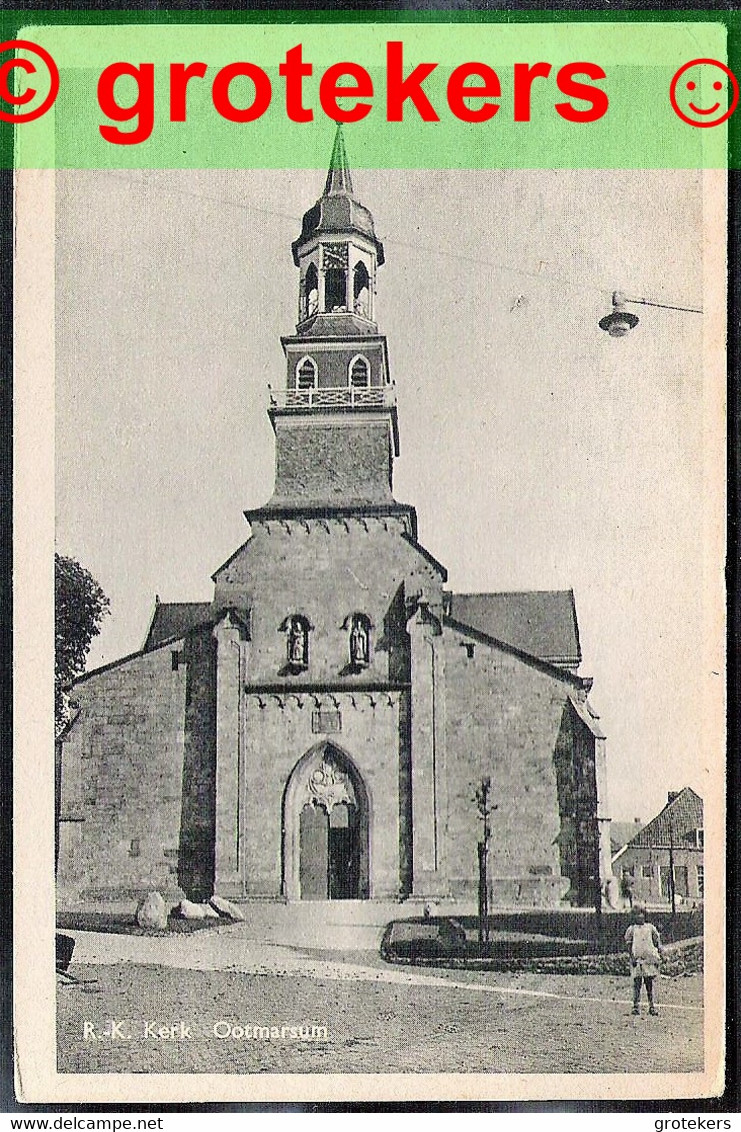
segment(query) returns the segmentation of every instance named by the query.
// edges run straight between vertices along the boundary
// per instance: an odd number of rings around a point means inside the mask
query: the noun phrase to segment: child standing
[[[645,907],[636,903],[633,908],[634,923],[629,926],[625,934],[625,942],[631,956],[631,970],[633,981],[633,1006],[632,1013],[637,1016],[640,1012],[641,983],[645,984],[648,999],[650,1015],[658,1015],[653,994],[654,980],[658,975],[660,963],[663,956],[659,932],[654,925],[646,921]]]

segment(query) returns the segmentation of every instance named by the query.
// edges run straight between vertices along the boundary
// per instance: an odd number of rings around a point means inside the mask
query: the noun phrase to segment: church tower
[[[298,321],[295,334],[281,339],[286,359],[286,384],[283,390],[272,390],[269,413],[276,437],[276,485],[270,508],[328,508],[392,504],[393,461],[399,450],[395,390],[390,378],[386,339],[376,324],[376,276],[384,261],[383,245],[376,236],[372,214],[355,198],[341,126],[338,126],[323,195],[304,215],[301,234],[291,247],[299,274]]]
[[[275,435],[276,489],[265,505],[245,512],[251,534],[215,572],[212,602],[157,603],[143,649],[82,677],[73,690],[80,709],[64,738],[61,760],[59,876],[70,890],[115,893],[153,889],[201,900],[214,893],[238,900],[458,900],[476,902],[480,820],[474,800],[484,778],[493,782],[499,809],[490,824],[489,891],[492,906],[557,906],[561,899],[593,905],[601,875],[609,875],[609,825],[604,802],[604,736],[586,698],[592,682],[577,675],[581,654],[572,592],[451,594],[445,567],[419,542],[415,508],[393,497],[393,465],[399,452],[396,402],[385,339],[377,324],[376,281],[385,256],[370,213],[355,196],[342,133],[338,126],[323,194],[307,212],[291,251],[298,274],[298,318],[294,333],[283,338],[285,384],[271,391],[268,413]]]

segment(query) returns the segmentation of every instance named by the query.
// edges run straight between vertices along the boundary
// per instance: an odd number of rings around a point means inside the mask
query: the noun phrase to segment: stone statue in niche
[[[288,662],[293,665],[306,665],[308,658],[308,642],[306,624],[300,617],[292,617],[290,622],[287,641],[288,649]]]
[[[353,666],[361,667],[367,665],[369,660],[369,638],[367,626],[363,618],[358,617],[354,617],[350,634],[350,659]]]

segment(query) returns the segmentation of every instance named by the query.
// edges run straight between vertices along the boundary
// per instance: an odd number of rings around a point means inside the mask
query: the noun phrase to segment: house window
[[[704,866],[700,864],[696,865],[697,873],[697,892],[700,897],[704,896]]]
[[[697,848],[704,849],[704,828],[699,828],[695,830],[695,840]]]
[[[349,369],[349,386],[359,388],[367,388],[370,384],[370,366],[368,361],[363,355],[358,355],[351,361]]]
[[[286,657],[288,670],[295,674],[306,669],[309,663],[309,634],[312,627],[306,617],[300,614],[293,614],[286,619],[281,627],[286,634]]]
[[[297,364],[296,371],[296,388],[300,391],[310,390],[317,387],[318,372],[316,363],[311,357],[305,357]]]
[[[644,879],[651,879],[653,874],[652,867],[650,864],[645,864],[641,866],[641,874]]]

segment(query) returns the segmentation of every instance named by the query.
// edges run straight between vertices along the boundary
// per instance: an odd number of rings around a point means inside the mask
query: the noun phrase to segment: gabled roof
[[[168,640],[184,636],[189,630],[206,621],[210,618],[212,610],[210,602],[157,602],[154,613],[142,651],[147,652]]]
[[[591,679],[578,676],[571,668],[554,664],[547,660],[542,659],[521,649],[462,622],[456,620],[446,613],[443,619],[445,625],[474,640],[499,649],[521,660],[532,667],[571,685],[576,688],[588,691],[591,686]]]
[[[671,797],[663,809],[620,850],[620,855],[628,849],[637,848],[669,848],[671,841],[677,849],[691,842],[694,846],[694,831],[703,828],[703,800],[691,787],[686,787]]]
[[[575,667],[582,661],[573,591],[535,591],[449,595],[449,615],[455,619],[521,651],[554,664]]]

